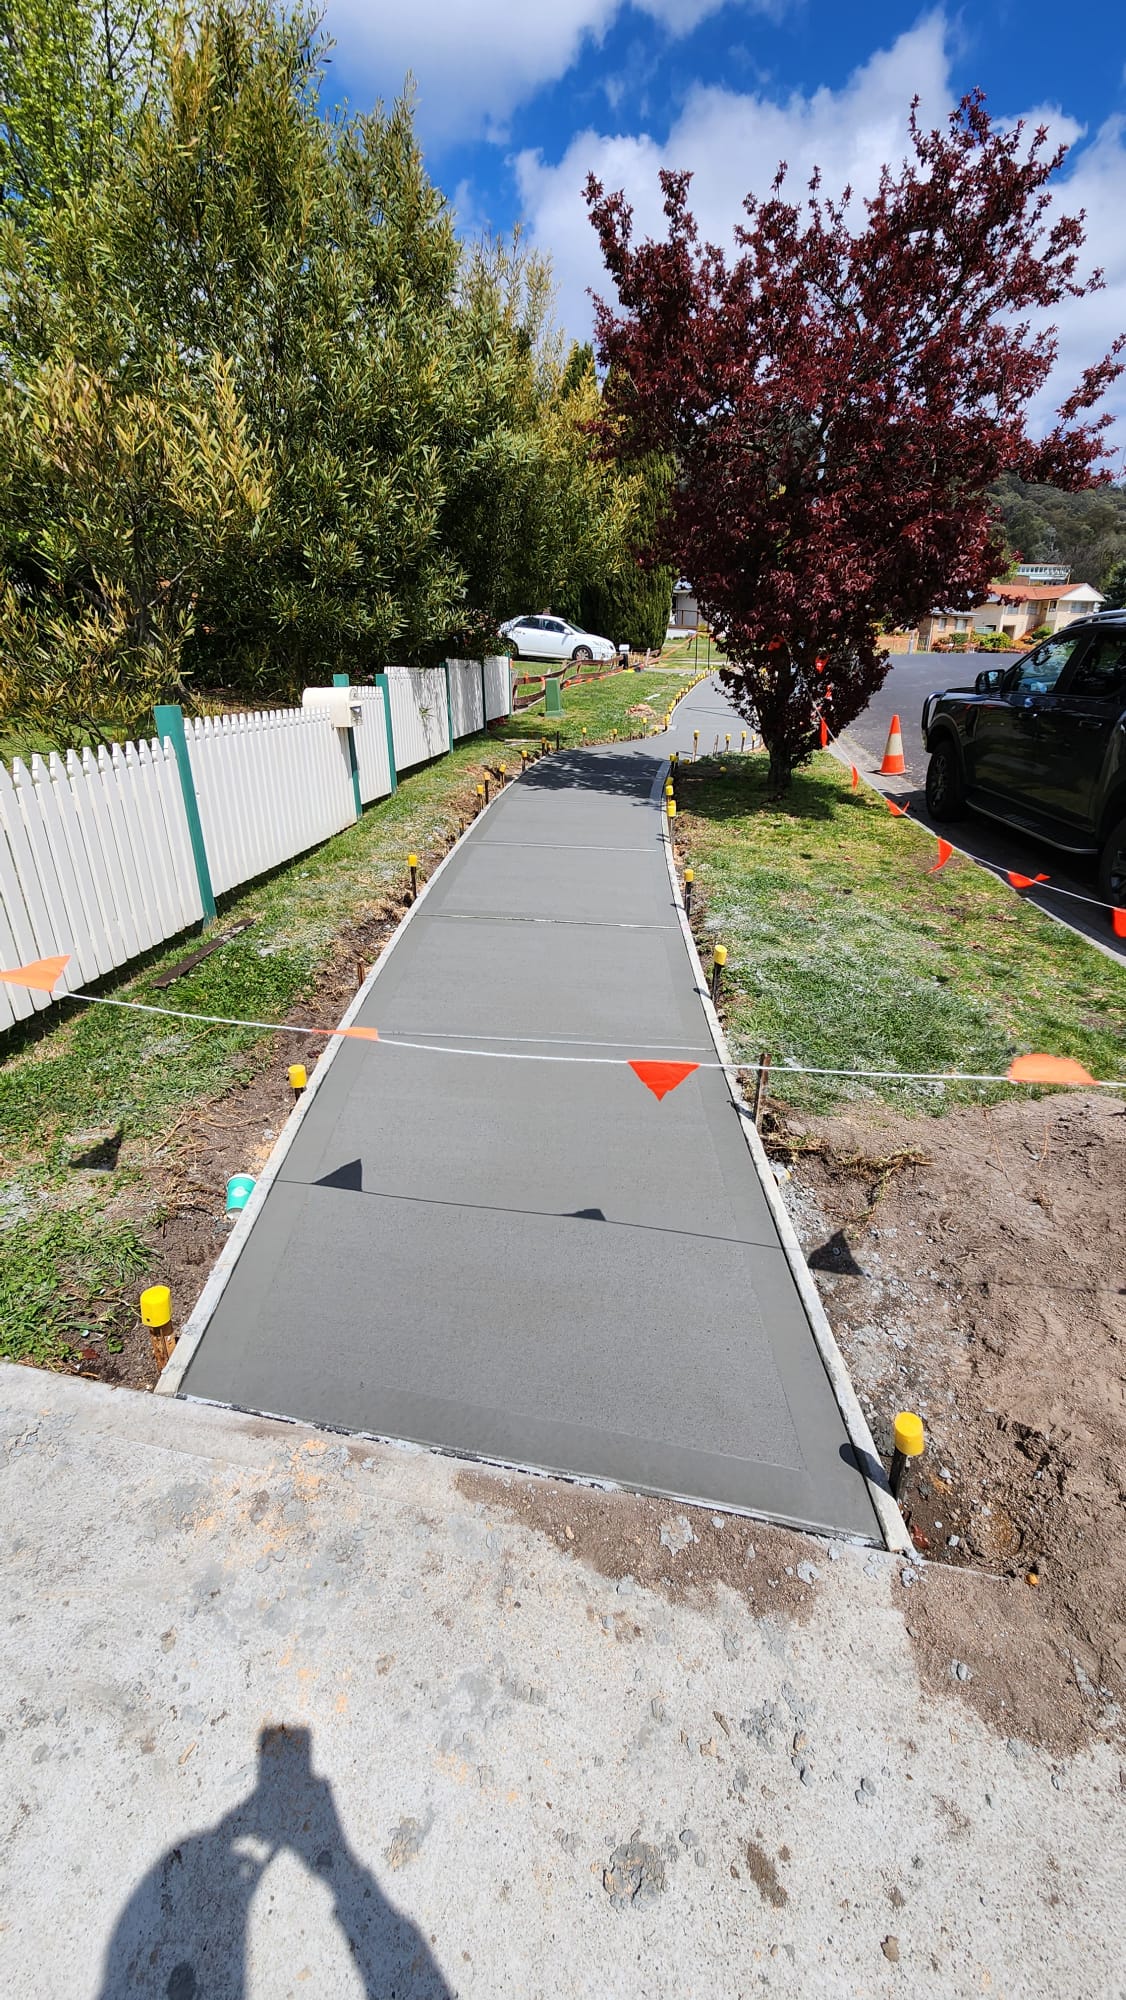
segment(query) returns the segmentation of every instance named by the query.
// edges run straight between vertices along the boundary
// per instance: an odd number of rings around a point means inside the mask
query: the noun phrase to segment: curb
[[[243,1250],[253,1224],[327,1072],[343,1044],[341,1039],[332,1038],[283,1126],[251,1194],[216,1261],[152,1393],[176,1395]],[[483,819],[523,773],[514,775],[471,820],[422,886],[415,901],[407,909],[337,1025],[343,1028],[351,1025],[404,932],[446,866]]]
[[[662,834],[673,899],[686,948],[697,979],[697,991],[748,1150],[774,1222],[824,1368],[869,1495],[886,1548],[892,1553],[916,1556],[904,1519],[887,1485],[873,1439],[760,1138],[743,1099],[739,1081],[720,1021],[709,995],[707,981],[684,906],[666,813],[662,813]],[[653,787],[655,796],[660,797],[669,766],[667,761]],[[881,1486],[869,1468],[879,1468]]]

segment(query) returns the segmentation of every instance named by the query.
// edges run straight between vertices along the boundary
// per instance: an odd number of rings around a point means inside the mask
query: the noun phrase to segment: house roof
[[[1021,581],[1007,579],[990,585],[989,601],[1027,602],[1055,601],[1072,597],[1078,594],[1087,594],[1102,601],[1101,594],[1085,583],[1032,585]]]

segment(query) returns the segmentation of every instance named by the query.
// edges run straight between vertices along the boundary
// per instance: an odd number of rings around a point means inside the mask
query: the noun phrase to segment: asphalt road
[[[921,736],[921,710],[927,694],[952,687],[971,687],[984,656],[917,655],[896,658],[886,680],[862,716],[843,733],[842,746],[867,776],[877,777],[893,715],[900,715],[907,774],[903,780],[877,778],[880,785],[895,796],[910,795],[913,815],[923,824],[933,825],[926,809],[924,793],[927,759]],[[1024,892],[1048,913],[1066,923],[1111,956],[1126,962],[1126,941],[1114,937],[1104,905],[1071,901],[1068,894],[1053,894],[1053,888],[1082,897],[1097,897],[1094,861],[1088,864],[970,812],[964,819],[940,829],[946,837],[979,860],[1032,877],[1041,872],[1051,875],[1053,886]]]
[[[721,1071],[703,1068],[659,1102],[628,1068],[579,1062],[505,1061],[394,1046],[396,1039],[521,1054],[716,1060],[668,880],[655,782],[667,751],[732,718],[717,688],[703,685],[681,707],[673,733],[649,743],[558,754],[512,785],[452,858],[376,975],[357,1022],[379,1027],[379,1046],[343,1042],[305,1115],[189,1366],[180,1393],[237,1407],[761,1513],[780,1520],[879,1539],[874,1512]]]

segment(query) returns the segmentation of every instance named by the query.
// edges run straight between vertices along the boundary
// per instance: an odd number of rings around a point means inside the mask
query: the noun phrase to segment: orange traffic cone
[[[880,770],[884,775],[905,775],[906,770],[899,715],[895,714],[892,719],[884,755]]]

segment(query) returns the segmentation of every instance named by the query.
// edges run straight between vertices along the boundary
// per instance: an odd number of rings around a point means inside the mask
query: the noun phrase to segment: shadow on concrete
[[[333,1913],[347,1942],[356,1972],[370,2000],[408,1992],[414,2000],[454,2000],[451,1991],[417,1928],[384,1897],[374,1875],[351,1851],[336,1811],[330,1783],[312,1772],[310,1731],[283,1725],[260,1732],[257,1780],[251,1793],[211,1828],[170,1846],[134,1890],[121,1914],[109,1946],[99,2000],[123,2000],[126,1995],[149,1996],[149,2000],[243,2000],[247,1990],[247,1929],[252,1900],[273,1857],[287,1851],[325,1882],[333,1897]],[[301,1930],[299,1915],[288,1910],[284,1917],[297,1947]]]
[[[664,750],[650,751],[638,744],[631,753],[623,754],[616,749],[608,752],[605,747],[557,752],[534,766],[521,778],[521,787],[535,792],[583,791],[600,793],[612,797],[632,797],[642,804],[648,804],[654,775],[668,753]]]

